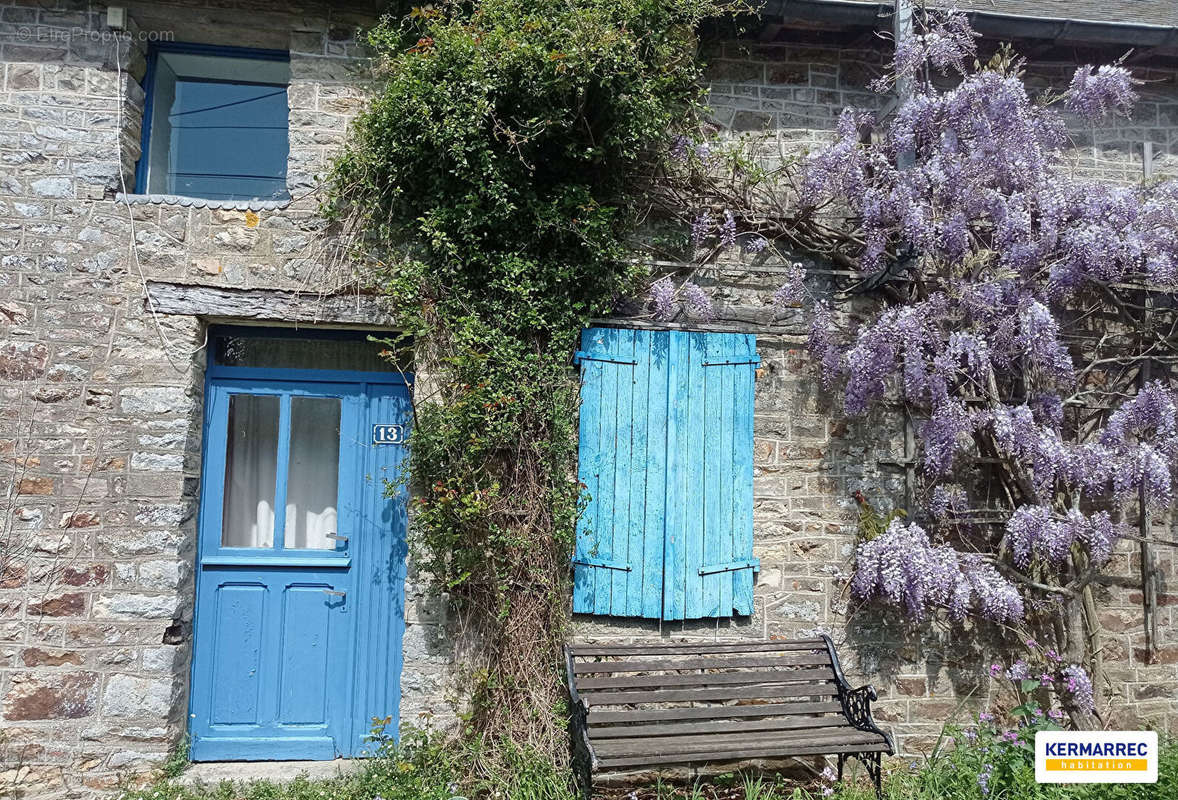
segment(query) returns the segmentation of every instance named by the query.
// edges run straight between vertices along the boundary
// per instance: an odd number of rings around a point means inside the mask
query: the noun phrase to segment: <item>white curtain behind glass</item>
[[[225,485],[222,528],[222,545],[228,547],[273,547],[276,473],[279,423],[279,398],[275,396],[236,394],[229,397]]]
[[[291,426],[284,543],[285,548],[335,549],[335,542],[327,536],[337,532],[337,493],[340,441],[340,399],[334,398],[296,397],[291,398]]]

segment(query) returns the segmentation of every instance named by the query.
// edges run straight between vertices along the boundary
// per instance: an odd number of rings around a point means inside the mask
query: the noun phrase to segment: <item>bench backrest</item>
[[[826,638],[740,643],[628,645],[569,645],[567,655],[570,686],[575,700],[582,700],[588,708],[587,721],[590,739],[622,731],[632,737],[641,725],[642,734],[660,735],[668,723],[680,731],[685,722],[713,723],[724,720],[739,721],[741,730],[757,730],[757,719],[765,720],[767,730],[819,728],[844,711],[839,700],[836,659]]]

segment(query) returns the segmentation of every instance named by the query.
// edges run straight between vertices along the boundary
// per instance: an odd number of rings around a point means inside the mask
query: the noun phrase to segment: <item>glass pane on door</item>
[[[337,520],[341,401],[337,398],[295,396],[291,398],[290,444],[285,514],[284,547],[290,549],[336,549],[336,540],[329,537],[337,532]]]
[[[225,547],[267,548],[273,546],[280,407],[280,398],[272,395],[233,394],[229,396],[227,443],[221,543]]]

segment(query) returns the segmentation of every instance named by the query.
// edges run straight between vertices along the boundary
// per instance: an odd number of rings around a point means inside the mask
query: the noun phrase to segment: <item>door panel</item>
[[[345,677],[332,671],[332,633],[338,640],[341,631],[334,630],[332,608],[324,599],[324,592],[332,587],[322,583],[303,582],[288,585],[285,589],[279,666],[281,677],[279,718],[289,724],[325,724],[328,720],[327,708],[331,685]],[[338,643],[333,652],[338,652]]]
[[[267,589],[261,582],[223,582],[216,589],[214,618],[210,621],[214,628],[212,677],[216,690],[212,711],[212,723],[221,725],[242,724],[257,724],[258,720],[263,641],[266,623]]]
[[[190,726],[193,760],[327,759],[360,752],[372,715],[396,715],[399,695],[405,544],[404,493],[387,498],[383,478],[396,479],[402,446],[374,445],[370,426],[408,421],[408,391],[404,385],[212,378],[208,387]]]

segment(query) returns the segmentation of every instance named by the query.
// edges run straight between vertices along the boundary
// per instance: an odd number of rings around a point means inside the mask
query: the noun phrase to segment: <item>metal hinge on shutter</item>
[[[633,569],[629,563],[617,562],[604,559],[592,558],[575,557],[572,561],[573,564],[625,571],[629,572]]]
[[[759,365],[761,361],[760,357],[754,355],[751,359],[734,361],[703,362],[702,366],[706,367],[715,366],[744,365]]]
[[[701,566],[698,571],[699,575],[705,575],[724,572],[731,572],[746,569],[751,569],[755,572],[760,572],[760,563],[758,558]]]
[[[582,351],[576,351],[574,358],[574,363],[578,364],[583,361],[595,361],[619,364],[628,365],[636,365],[638,361],[614,358],[601,354],[593,354]]]

